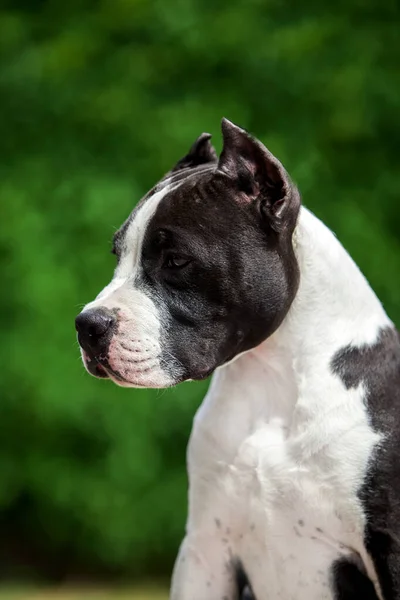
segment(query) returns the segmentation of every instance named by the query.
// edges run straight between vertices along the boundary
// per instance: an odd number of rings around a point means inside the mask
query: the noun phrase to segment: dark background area
[[[283,1],[279,0],[178,0],[173,2],[137,0],[15,0],[0,4],[0,318],[1,322],[0,429],[0,574],[4,577],[39,577],[54,581],[67,578],[160,577],[169,574],[183,532],[186,510],[185,449],[194,413],[206,389],[206,384],[186,384],[169,391],[126,390],[90,377],[83,371],[74,329],[74,316],[111,278],[115,258],[110,253],[112,235],[143,194],[182,156],[200,132],[209,131],[220,150],[220,122],[222,115],[252,131],[279,157],[300,187],[305,204],[333,229],[363,270],[394,321],[400,324],[400,81],[399,6],[396,0]]]

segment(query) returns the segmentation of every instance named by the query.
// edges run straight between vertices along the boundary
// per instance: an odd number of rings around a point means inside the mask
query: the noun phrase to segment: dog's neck
[[[294,301],[283,323],[271,339],[265,342],[265,347],[273,343],[288,350],[298,359],[303,359],[305,369],[309,358],[314,366],[315,361],[348,344],[357,346],[375,342],[381,327],[390,323],[380,302],[357,266],[332,232],[318,219],[306,209],[302,207],[293,239],[293,244],[300,270],[300,285]]]
[[[236,395],[241,393],[249,398],[253,395],[275,395],[268,402],[272,417],[279,405],[279,414],[292,412],[305,380],[309,383],[314,379],[326,378],[334,354],[349,344],[358,346],[375,342],[382,328],[391,324],[375,294],[356,265],[331,231],[306,209],[302,208],[293,238],[294,247],[300,270],[300,285],[292,305],[284,321],[275,333],[258,347],[237,357],[234,361],[218,370],[211,385],[210,394],[219,397]]]

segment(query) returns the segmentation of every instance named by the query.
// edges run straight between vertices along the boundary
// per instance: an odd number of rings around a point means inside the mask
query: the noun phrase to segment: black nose
[[[114,315],[105,308],[87,310],[82,312],[76,317],[75,324],[78,335],[79,342],[85,351],[100,352],[104,350],[109,343],[112,331],[116,321]]]

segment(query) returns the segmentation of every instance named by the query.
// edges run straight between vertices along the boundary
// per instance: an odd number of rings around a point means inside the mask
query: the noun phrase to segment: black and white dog
[[[128,387],[169,387],[183,381],[203,379],[214,373],[209,391],[196,416],[188,450],[190,485],[187,531],[175,566],[171,596],[173,600],[232,600],[238,598],[238,572],[244,572],[257,600],[400,600],[400,336],[358,268],[329,229],[300,204],[299,194],[279,161],[258,141],[226,119],[222,122],[224,147],[218,160],[208,134],[201,135],[185,157],[141,201],[114,237],[114,250],[118,261],[112,282],[77,316],[76,325],[84,362],[89,373]]]

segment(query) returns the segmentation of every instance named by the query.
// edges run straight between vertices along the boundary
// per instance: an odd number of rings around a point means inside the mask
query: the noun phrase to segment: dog
[[[189,151],[139,203],[114,237],[113,249],[118,261],[112,281],[77,317],[76,326],[84,364],[89,373],[127,387],[165,388],[190,380],[203,380],[213,374],[209,390],[195,418],[188,448],[189,510],[186,533],[173,571],[171,600],[235,600],[239,593],[262,600],[400,600],[400,336],[363,275],[331,231],[301,204],[299,192],[279,160],[248,132],[225,119],[222,123],[223,150],[218,158],[207,133],[200,136]]]

